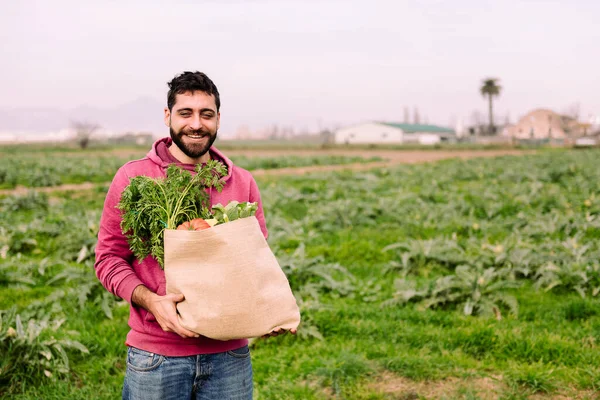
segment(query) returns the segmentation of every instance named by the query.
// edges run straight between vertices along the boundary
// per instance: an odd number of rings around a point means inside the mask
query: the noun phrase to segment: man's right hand
[[[196,338],[200,336],[196,333],[182,327],[179,323],[176,307],[176,304],[184,300],[183,294],[169,294],[162,296],[156,294],[143,285],[139,285],[134,290],[132,297],[132,302],[140,306],[149,312],[152,313],[163,330],[167,332],[173,332],[184,338]]]

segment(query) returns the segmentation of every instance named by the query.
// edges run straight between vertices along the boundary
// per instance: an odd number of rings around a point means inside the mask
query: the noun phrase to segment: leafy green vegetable
[[[123,192],[118,208],[123,211],[121,227],[136,258],[140,261],[150,255],[157,259],[160,265],[164,268],[164,249],[163,245],[164,229],[175,229],[182,223],[196,218],[211,219],[212,215],[210,209],[209,196],[206,192],[205,188],[214,188],[219,191],[223,189],[224,182],[220,179],[227,174],[227,167],[214,159],[203,165],[199,164],[196,168],[197,175],[193,175],[189,172],[174,165],[168,166],[166,178],[152,178],[144,176],[139,176],[132,178],[130,183]]]
[[[249,217],[255,215],[258,208],[258,203],[256,202],[251,203],[249,202],[240,203],[236,201],[231,201],[225,206],[218,204],[213,206],[212,209],[215,218],[218,222],[218,224],[229,222],[237,219]]]

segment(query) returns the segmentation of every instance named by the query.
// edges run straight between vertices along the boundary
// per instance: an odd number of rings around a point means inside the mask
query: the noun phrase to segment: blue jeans
[[[122,396],[122,400],[184,400],[188,399],[207,400],[251,400],[253,387],[252,368],[249,347],[245,346],[238,349],[221,353],[182,357],[166,357],[135,348],[129,346],[127,357],[127,367]]]

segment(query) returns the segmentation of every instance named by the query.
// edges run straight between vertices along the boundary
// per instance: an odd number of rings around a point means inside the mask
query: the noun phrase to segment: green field
[[[110,181],[119,167],[130,160],[144,157],[145,152],[138,149],[121,149],[115,154],[109,149],[104,151],[98,150],[75,151],[67,149],[51,149],[28,153],[18,152],[10,152],[6,147],[0,154],[0,189],[11,189],[17,186],[32,187],[50,187],[65,184],[75,184],[87,182],[101,183]],[[286,168],[287,167],[302,167],[316,165],[336,165],[382,161],[381,157],[344,156],[328,155],[293,155],[274,157],[250,157],[239,155],[231,156],[233,162],[241,167],[249,170]]]
[[[331,172],[302,176],[265,176],[258,179],[270,233],[269,242],[299,299],[303,317],[298,335],[258,340],[252,344],[256,399],[456,399],[597,398],[600,392],[600,309],[597,301],[600,290],[600,151],[556,150],[533,155],[468,160],[453,160],[361,172]],[[124,370],[128,307],[107,294],[96,280],[93,269],[93,249],[106,188],[104,184],[94,190],[0,198],[0,311],[0,397],[20,399],[119,399]]]

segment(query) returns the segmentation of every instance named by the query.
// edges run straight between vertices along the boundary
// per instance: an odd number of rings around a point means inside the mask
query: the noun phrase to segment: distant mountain
[[[163,121],[163,113],[164,103],[149,97],[142,97],[135,100],[111,108],[103,108],[84,105],[68,110],[57,108],[0,108],[0,132],[19,132],[44,134],[49,132],[58,131],[70,128],[72,121],[85,121],[99,125],[105,130],[114,132],[139,131],[151,132],[157,135],[166,133]]]

